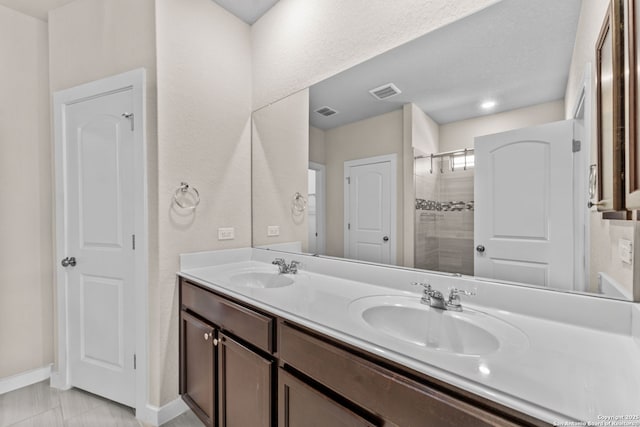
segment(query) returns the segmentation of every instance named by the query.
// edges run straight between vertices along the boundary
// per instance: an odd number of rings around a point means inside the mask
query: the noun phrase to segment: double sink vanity
[[[534,288],[517,287],[469,278],[305,255],[293,255],[267,249],[251,248],[181,255],[180,274],[180,394],[206,425],[289,426],[416,426],[546,425],[574,421],[595,423],[617,418],[640,426],[640,310],[636,304],[588,296],[550,292]]]

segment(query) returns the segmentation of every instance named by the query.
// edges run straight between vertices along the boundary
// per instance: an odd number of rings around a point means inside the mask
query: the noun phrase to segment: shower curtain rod
[[[442,157],[459,154],[464,154],[475,151],[474,150],[474,148],[464,148],[466,149],[461,149],[455,150],[439,153],[427,155],[423,155],[415,156],[414,159],[431,158]]]

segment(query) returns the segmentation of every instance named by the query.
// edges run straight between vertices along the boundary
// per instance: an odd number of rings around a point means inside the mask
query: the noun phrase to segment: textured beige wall
[[[474,147],[474,137],[543,124],[556,121],[564,120],[564,100],[550,102],[500,113],[487,115],[471,119],[451,123],[440,126],[440,152]]]
[[[0,214],[0,350],[0,378],[42,367],[53,362],[53,289],[51,199],[52,189],[49,120],[47,25],[43,22],[0,6],[0,93],[3,101],[0,106]]]
[[[495,3],[497,0],[395,0],[391,2],[387,0],[350,1],[338,0],[280,0],[273,8],[252,26],[253,81],[254,85],[253,106],[258,108],[318,82],[388,50]]]
[[[151,88],[155,87],[155,17],[153,0],[138,0],[134,2],[127,0],[77,0],[62,7],[51,11],[49,17],[51,67],[50,72],[51,89],[53,92],[141,67],[146,67]]]
[[[403,219],[404,236],[403,265],[407,267],[414,267],[415,262],[415,203],[416,195],[414,177],[414,157],[416,153],[435,153],[439,151],[439,125],[413,103],[404,105],[403,112],[404,116],[403,169],[403,178],[404,182],[403,189]]]
[[[425,113],[415,104],[410,104],[411,129],[411,143],[412,147],[424,154],[436,153],[443,150],[440,149],[440,126],[429,116]]]
[[[595,45],[609,4],[609,0],[591,0],[582,2],[581,14],[576,37],[566,93],[565,117],[572,118],[574,105],[580,90],[586,66],[591,68],[591,84],[592,102],[590,106],[592,119],[591,128],[591,164],[596,163],[596,92]],[[592,291],[597,281],[597,274],[601,271],[606,272],[626,288],[632,290],[634,286],[634,272],[630,265],[622,263],[618,255],[618,239],[624,239],[632,241],[635,247],[634,237],[635,233],[633,221],[620,221],[602,220],[602,214],[593,209],[591,213],[590,226],[590,265],[589,280]],[[635,287],[640,289],[640,283],[636,283]],[[640,272],[636,272],[636,277],[640,277]]]
[[[126,0],[78,0],[49,13],[49,46],[50,56],[49,69],[52,92],[64,89],[138,68],[145,68],[147,83],[146,140],[147,148],[148,222],[149,245],[150,331],[154,332],[157,325],[154,321],[155,307],[153,303],[154,287],[158,277],[158,236],[157,179],[158,174],[157,159],[156,57],[155,22],[155,9],[154,0],[140,0],[133,2]]]
[[[156,283],[151,283],[150,304],[152,308],[150,350],[151,359],[150,402],[162,406],[178,396],[178,298],[175,273],[179,268],[179,253],[251,246],[251,127],[251,59],[249,26],[209,0],[157,0],[158,132],[158,248],[159,277]],[[172,207],[172,196],[182,180],[199,189],[202,202],[194,212],[188,213]],[[235,240],[217,241],[218,227],[234,227]]]
[[[297,191],[307,199],[308,195],[307,177],[308,173],[310,129],[308,120],[309,102],[309,90],[303,90],[253,113],[252,155],[253,173],[252,181],[253,209],[253,244],[257,246],[291,242],[301,242],[303,252],[307,252],[308,235],[307,214],[295,214],[291,211],[293,196]],[[280,226],[280,235],[276,237],[267,237],[267,226]]]
[[[398,236],[396,259],[400,262],[404,261],[403,250],[403,193],[403,110],[399,109],[385,114],[325,131],[326,179],[326,199],[327,203],[326,230],[326,254],[330,256],[342,257],[344,253],[344,161],[391,154],[397,154],[397,190],[398,198],[396,235]]]
[[[326,162],[324,130],[311,126],[309,128],[309,161],[325,165]]]

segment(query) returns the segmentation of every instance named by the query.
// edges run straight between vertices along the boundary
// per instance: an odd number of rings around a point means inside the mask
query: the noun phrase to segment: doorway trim
[[[591,105],[592,99],[591,88],[591,63],[587,62],[578,88],[578,92],[571,113],[574,120],[582,121],[583,127],[583,132],[581,144],[579,166],[585,175],[579,175],[585,181],[581,181],[580,192],[574,204],[574,219],[576,223],[574,227],[574,242],[578,241],[575,247],[582,250],[582,260],[576,259],[577,250],[574,254],[574,276],[573,291],[589,292],[590,286],[590,231],[590,211],[587,207],[589,186],[587,172],[591,163],[591,132],[592,114]],[[574,187],[574,197],[576,192]]]
[[[326,166],[322,164],[309,161],[309,169],[316,171],[316,221],[317,243],[316,252],[321,255],[325,254],[326,248],[326,186]]]
[[[148,392],[148,297],[148,209],[146,123],[146,70],[141,68],[53,93],[53,109],[55,180],[55,238],[54,263],[56,267],[56,293],[55,297],[57,328],[56,326],[57,364],[51,376],[51,386],[63,390],[70,388],[68,350],[68,283],[64,268],[58,262],[65,256],[67,244],[67,226],[66,195],[64,190],[68,179],[66,172],[66,158],[64,146],[65,130],[63,125],[67,106],[96,97],[124,90],[132,90],[133,102],[133,112],[137,125],[134,130],[134,223],[136,239],[136,247],[134,254],[135,338],[136,369],[135,374],[135,402],[136,416],[142,418],[147,410]]]
[[[344,256],[347,258],[350,252],[349,247],[348,217],[350,219],[349,192],[349,188],[348,179],[351,167],[379,163],[390,162],[391,171],[390,176],[390,202],[391,206],[390,219],[391,223],[390,232],[390,265],[396,265],[397,261],[397,241],[399,233],[397,219],[398,210],[397,199],[397,154],[384,155],[353,160],[345,161],[344,166],[343,194],[344,198],[343,232],[344,238]]]

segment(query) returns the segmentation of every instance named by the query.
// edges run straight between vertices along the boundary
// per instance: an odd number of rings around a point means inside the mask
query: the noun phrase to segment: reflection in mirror
[[[590,292],[617,298],[630,298],[633,281],[633,267],[612,257],[614,242],[633,234],[634,227],[619,221],[603,226],[595,209],[588,209],[590,164],[596,159],[591,150],[592,110],[590,72],[578,99],[565,99],[568,81],[582,4],[581,0],[519,2],[506,0],[401,46],[312,86],[308,93],[308,158],[304,162],[305,170],[290,174],[294,166],[288,161],[280,165],[285,184],[280,189],[285,195],[303,185],[308,201],[304,235],[267,236],[267,224],[279,225],[281,231],[296,226],[282,215],[269,218],[274,198],[265,196],[277,188],[273,166],[266,177],[263,163],[272,164],[273,153],[297,152],[304,140],[278,137],[268,142],[257,128],[272,108],[281,112],[292,105],[288,97],[254,113],[254,134],[260,134],[259,148],[254,145],[254,245],[443,272],[579,292]],[[294,114],[283,115],[289,119],[280,126],[303,129],[306,124],[291,120]],[[597,33],[602,17],[592,13]],[[597,238],[598,245],[594,248],[589,242]]]

